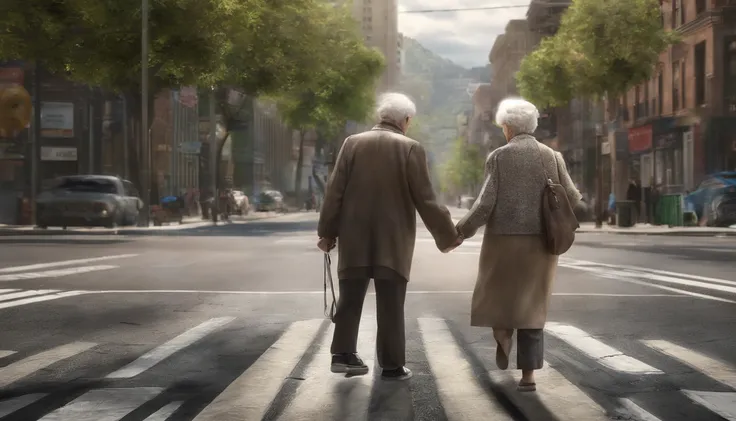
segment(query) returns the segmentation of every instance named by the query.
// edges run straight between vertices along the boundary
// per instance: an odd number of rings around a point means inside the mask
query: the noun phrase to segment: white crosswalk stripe
[[[640,394],[604,393],[587,378],[589,368],[617,377],[639,381],[667,376],[666,367],[682,363],[717,386],[694,391],[685,380],[674,380],[679,390],[666,392],[689,398],[677,401],[695,406],[678,408],[683,420],[703,418],[703,413],[736,421],[736,367],[684,345],[661,339],[628,340],[626,347],[615,346],[610,340],[587,333],[580,327],[558,322],[548,322],[548,348],[562,348],[587,362],[586,368],[558,356],[565,352],[556,352],[536,374],[537,392],[528,393],[515,390],[521,375],[517,370],[499,371],[493,364],[492,337],[472,341],[449,320],[429,317],[406,321],[414,339],[407,340],[408,366],[416,372],[414,378],[406,382],[381,381],[375,356],[376,332],[375,317],[366,315],[361,321],[358,350],[371,370],[368,375],[349,377],[329,372],[330,346],[334,325],[321,318],[290,323],[254,360],[216,386],[203,384],[186,394],[177,388],[187,372],[201,370],[190,362],[207,366],[206,358],[238,358],[202,350],[219,345],[248,320],[231,317],[217,317],[198,321],[165,338],[155,333],[155,341],[134,356],[104,358],[107,376],[98,369],[92,379],[82,372],[95,356],[109,354],[112,346],[126,346],[115,339],[108,342],[95,335],[95,343],[81,340],[44,348],[0,351],[0,383],[0,393],[10,397],[0,400],[0,419],[7,416],[30,421],[160,421],[184,419],[200,421],[257,420],[286,421],[446,419],[452,421],[487,419],[506,421],[518,419],[499,398],[511,403],[528,421],[599,421],[615,418],[643,421],[681,421],[656,413],[663,408],[649,401],[645,386]],[[68,390],[31,387],[35,378],[50,375],[57,378],[100,380],[81,390],[76,385],[72,396],[64,397]],[[416,418],[413,411],[443,415]],[[423,394],[422,404],[415,400],[417,394]],[[244,348],[243,354],[255,352]],[[15,390],[28,390],[25,395]],[[199,352],[195,360],[191,352]]]
[[[56,278],[95,273],[118,269],[119,265],[91,265],[93,263],[127,259],[138,256],[137,254],[122,254],[81,259],[66,260],[0,268],[0,282],[17,283],[42,279]],[[16,287],[0,289],[0,309],[4,309],[87,294],[90,291],[65,291],[49,289],[25,289]]]

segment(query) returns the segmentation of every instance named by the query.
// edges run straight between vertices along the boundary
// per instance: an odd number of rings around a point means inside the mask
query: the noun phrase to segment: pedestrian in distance
[[[582,197],[569,176],[562,155],[538,141],[532,134],[537,128],[539,113],[535,105],[520,99],[506,99],[499,104],[495,122],[502,127],[507,144],[489,153],[485,165],[485,180],[480,193],[471,209],[457,224],[457,228],[463,238],[472,238],[481,226],[485,226],[479,261],[479,268],[471,303],[471,326],[492,328],[496,344],[496,364],[503,370],[508,369],[513,335],[516,330],[517,368],[523,372],[518,387],[520,391],[536,391],[534,371],[543,367],[544,340],[543,334],[552,287],[559,257],[549,250],[545,235],[542,195],[549,180],[558,185],[567,197],[572,211]]]
[[[366,374],[370,370],[357,353],[357,336],[364,301],[370,279],[374,280],[377,311],[377,338],[376,355],[383,380],[404,380],[413,374],[405,365],[405,339],[404,306],[415,244],[417,211],[431,233],[438,248],[446,253],[461,242],[448,208],[438,203],[431,183],[425,150],[421,143],[404,136],[416,112],[415,104],[403,94],[389,93],[381,96],[377,103],[378,124],[369,131],[350,136],[343,143],[327,186],[318,224],[319,248],[326,253],[338,246],[339,298],[333,320],[335,325],[331,351],[332,355],[331,372],[353,375]]]

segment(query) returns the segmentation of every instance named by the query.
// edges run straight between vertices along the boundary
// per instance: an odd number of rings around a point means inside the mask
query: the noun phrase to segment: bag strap
[[[324,315],[332,321],[334,321],[334,318],[336,310],[336,303],[337,301],[335,293],[334,286],[331,269],[331,258],[328,252],[324,254],[324,273],[323,277],[324,299]],[[332,297],[332,301],[329,307],[327,302],[328,296],[327,291],[328,283],[329,285]]]

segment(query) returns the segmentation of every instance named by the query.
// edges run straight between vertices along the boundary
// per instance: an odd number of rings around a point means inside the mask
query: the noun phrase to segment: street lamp
[[[141,52],[142,56],[141,61],[141,142],[142,146],[141,161],[143,169],[141,180],[142,185],[143,205],[142,213],[144,217],[139,219],[141,225],[148,226],[150,213],[150,187],[151,182],[150,177],[150,151],[148,123],[148,117],[149,113],[148,106],[149,88],[148,83],[149,33],[148,34],[149,14],[149,0],[142,0],[142,5]]]

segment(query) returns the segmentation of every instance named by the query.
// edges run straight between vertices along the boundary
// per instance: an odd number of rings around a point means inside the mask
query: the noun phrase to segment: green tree
[[[541,42],[539,48],[524,59],[516,76],[521,95],[541,106],[553,106],[566,104],[572,97],[600,98],[607,94],[615,96],[622,94],[632,87],[649,79],[659,59],[660,53],[677,40],[676,34],[663,28],[659,0],[580,0],[574,2],[563,16],[558,34]]]
[[[485,168],[484,169],[486,156],[483,150],[479,145],[473,144],[469,144],[466,139],[462,137],[458,137],[453,142],[452,152],[450,158],[442,167],[441,188],[444,192],[461,193],[475,192],[483,180]]]
[[[297,203],[301,203],[301,194],[304,136],[308,130],[320,130],[323,134],[336,133],[349,121],[365,122],[374,106],[376,83],[384,67],[384,60],[380,53],[373,49],[366,47],[349,10],[344,7],[326,7],[321,11],[322,33],[312,39],[321,46],[312,55],[322,66],[313,72],[314,78],[303,83],[292,83],[287,92],[276,97],[278,107],[285,121],[292,127],[300,132],[300,143],[295,174],[295,191]]]

